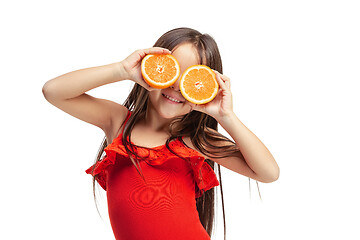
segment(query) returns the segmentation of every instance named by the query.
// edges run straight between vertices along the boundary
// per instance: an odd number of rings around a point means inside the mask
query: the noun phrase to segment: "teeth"
[[[172,101],[179,103],[181,102],[177,100],[176,99],[172,98],[171,97],[164,94],[164,96]]]

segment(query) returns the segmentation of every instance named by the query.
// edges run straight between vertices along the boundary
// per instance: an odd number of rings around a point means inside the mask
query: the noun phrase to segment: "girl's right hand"
[[[157,47],[153,47],[151,48],[145,49],[141,49],[137,50],[134,52],[121,62],[123,66],[125,72],[126,78],[135,82],[142,86],[149,91],[156,89],[152,87],[147,84],[143,78],[141,72],[141,62],[144,57],[149,54],[171,54],[171,51],[165,48]]]

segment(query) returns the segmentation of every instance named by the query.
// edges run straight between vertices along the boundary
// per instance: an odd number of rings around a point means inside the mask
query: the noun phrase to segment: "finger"
[[[228,88],[225,83],[224,80],[223,80],[221,75],[218,71],[214,70],[215,74],[216,72],[216,77],[217,81],[219,84],[221,89],[223,89],[227,90]]]
[[[149,85],[147,83],[146,88],[146,90],[151,91],[154,89]]]
[[[230,78],[229,78],[225,76],[224,77],[226,78],[224,78],[226,86],[230,89],[231,85],[231,83]]]
[[[224,82],[228,90],[229,88],[230,90],[231,84],[230,78],[224,75],[219,73],[220,72],[216,72],[220,75],[221,78]]]
[[[196,104],[192,103],[188,101],[187,102],[190,107],[191,107],[191,111],[196,110]]]
[[[145,85],[147,86],[147,90],[149,91],[153,91],[157,89],[158,88],[155,88],[149,85],[149,84]]]
[[[143,51],[147,54],[171,54],[171,51],[165,48],[157,47],[154,47],[146,49]]]
[[[225,82],[230,82],[230,78],[222,74],[215,70],[213,71],[216,72],[220,75],[221,79]]]
[[[231,88],[231,83],[232,82],[228,81],[226,82],[229,89]]]
[[[151,92],[149,91],[153,91],[157,89],[150,86],[151,85],[147,85],[144,87],[147,91]]]

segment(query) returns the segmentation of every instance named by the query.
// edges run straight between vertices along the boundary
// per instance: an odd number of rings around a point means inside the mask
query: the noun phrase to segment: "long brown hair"
[[[171,135],[166,142],[166,147],[173,153],[177,155],[170,147],[169,143],[175,139],[184,136],[190,137],[193,145],[204,155],[211,158],[224,158],[237,155],[240,151],[235,142],[224,136],[218,132],[218,122],[212,117],[204,113],[197,111],[192,111],[184,115],[177,117],[170,123],[169,130]],[[223,72],[221,56],[217,45],[215,41],[210,35],[201,33],[191,28],[177,28],[167,32],[160,37],[153,46],[166,48],[172,51],[177,46],[183,43],[191,43],[196,48],[200,58],[200,64],[206,65],[212,69],[214,69],[221,73]],[[129,156],[134,155],[136,159],[141,157],[137,155],[131,143],[128,139],[131,139],[131,132],[137,121],[145,116],[149,101],[149,92],[136,82],[133,88],[123,105],[128,109],[132,111],[132,113],[124,127],[122,141]],[[212,236],[214,220],[214,188],[202,193],[202,196],[196,199],[196,204],[200,220],[209,235]],[[216,163],[218,172],[219,178],[224,224],[224,239],[226,239],[226,229],[224,205],[220,165]],[[102,154],[105,148],[108,144],[105,136],[97,154],[95,164],[99,161]],[[222,147],[218,147],[210,142],[215,141],[227,142],[226,146]],[[95,202],[96,203],[95,185],[96,175],[93,178],[93,187]],[[214,162],[209,159],[204,160],[214,169]],[[135,167],[145,181],[144,177],[132,158],[131,159]]]

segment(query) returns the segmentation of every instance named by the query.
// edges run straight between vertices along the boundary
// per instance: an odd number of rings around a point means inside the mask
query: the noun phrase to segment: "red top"
[[[171,148],[178,154],[188,160],[182,159],[170,152],[165,145],[152,148],[134,147],[137,154],[145,158],[145,161],[138,160],[147,183],[140,176],[125,150],[121,140],[123,132],[104,149],[106,156],[101,160],[86,170],[89,175],[94,168],[93,175],[103,189],[107,191],[108,210],[112,229],[117,240],[160,239],[166,239],[209,240],[210,238],[200,221],[196,207],[196,198],[200,197],[207,190],[219,185],[216,175],[210,165],[204,161],[204,156],[192,149],[187,147],[178,139],[169,143]],[[124,126],[132,113],[129,110]]]

